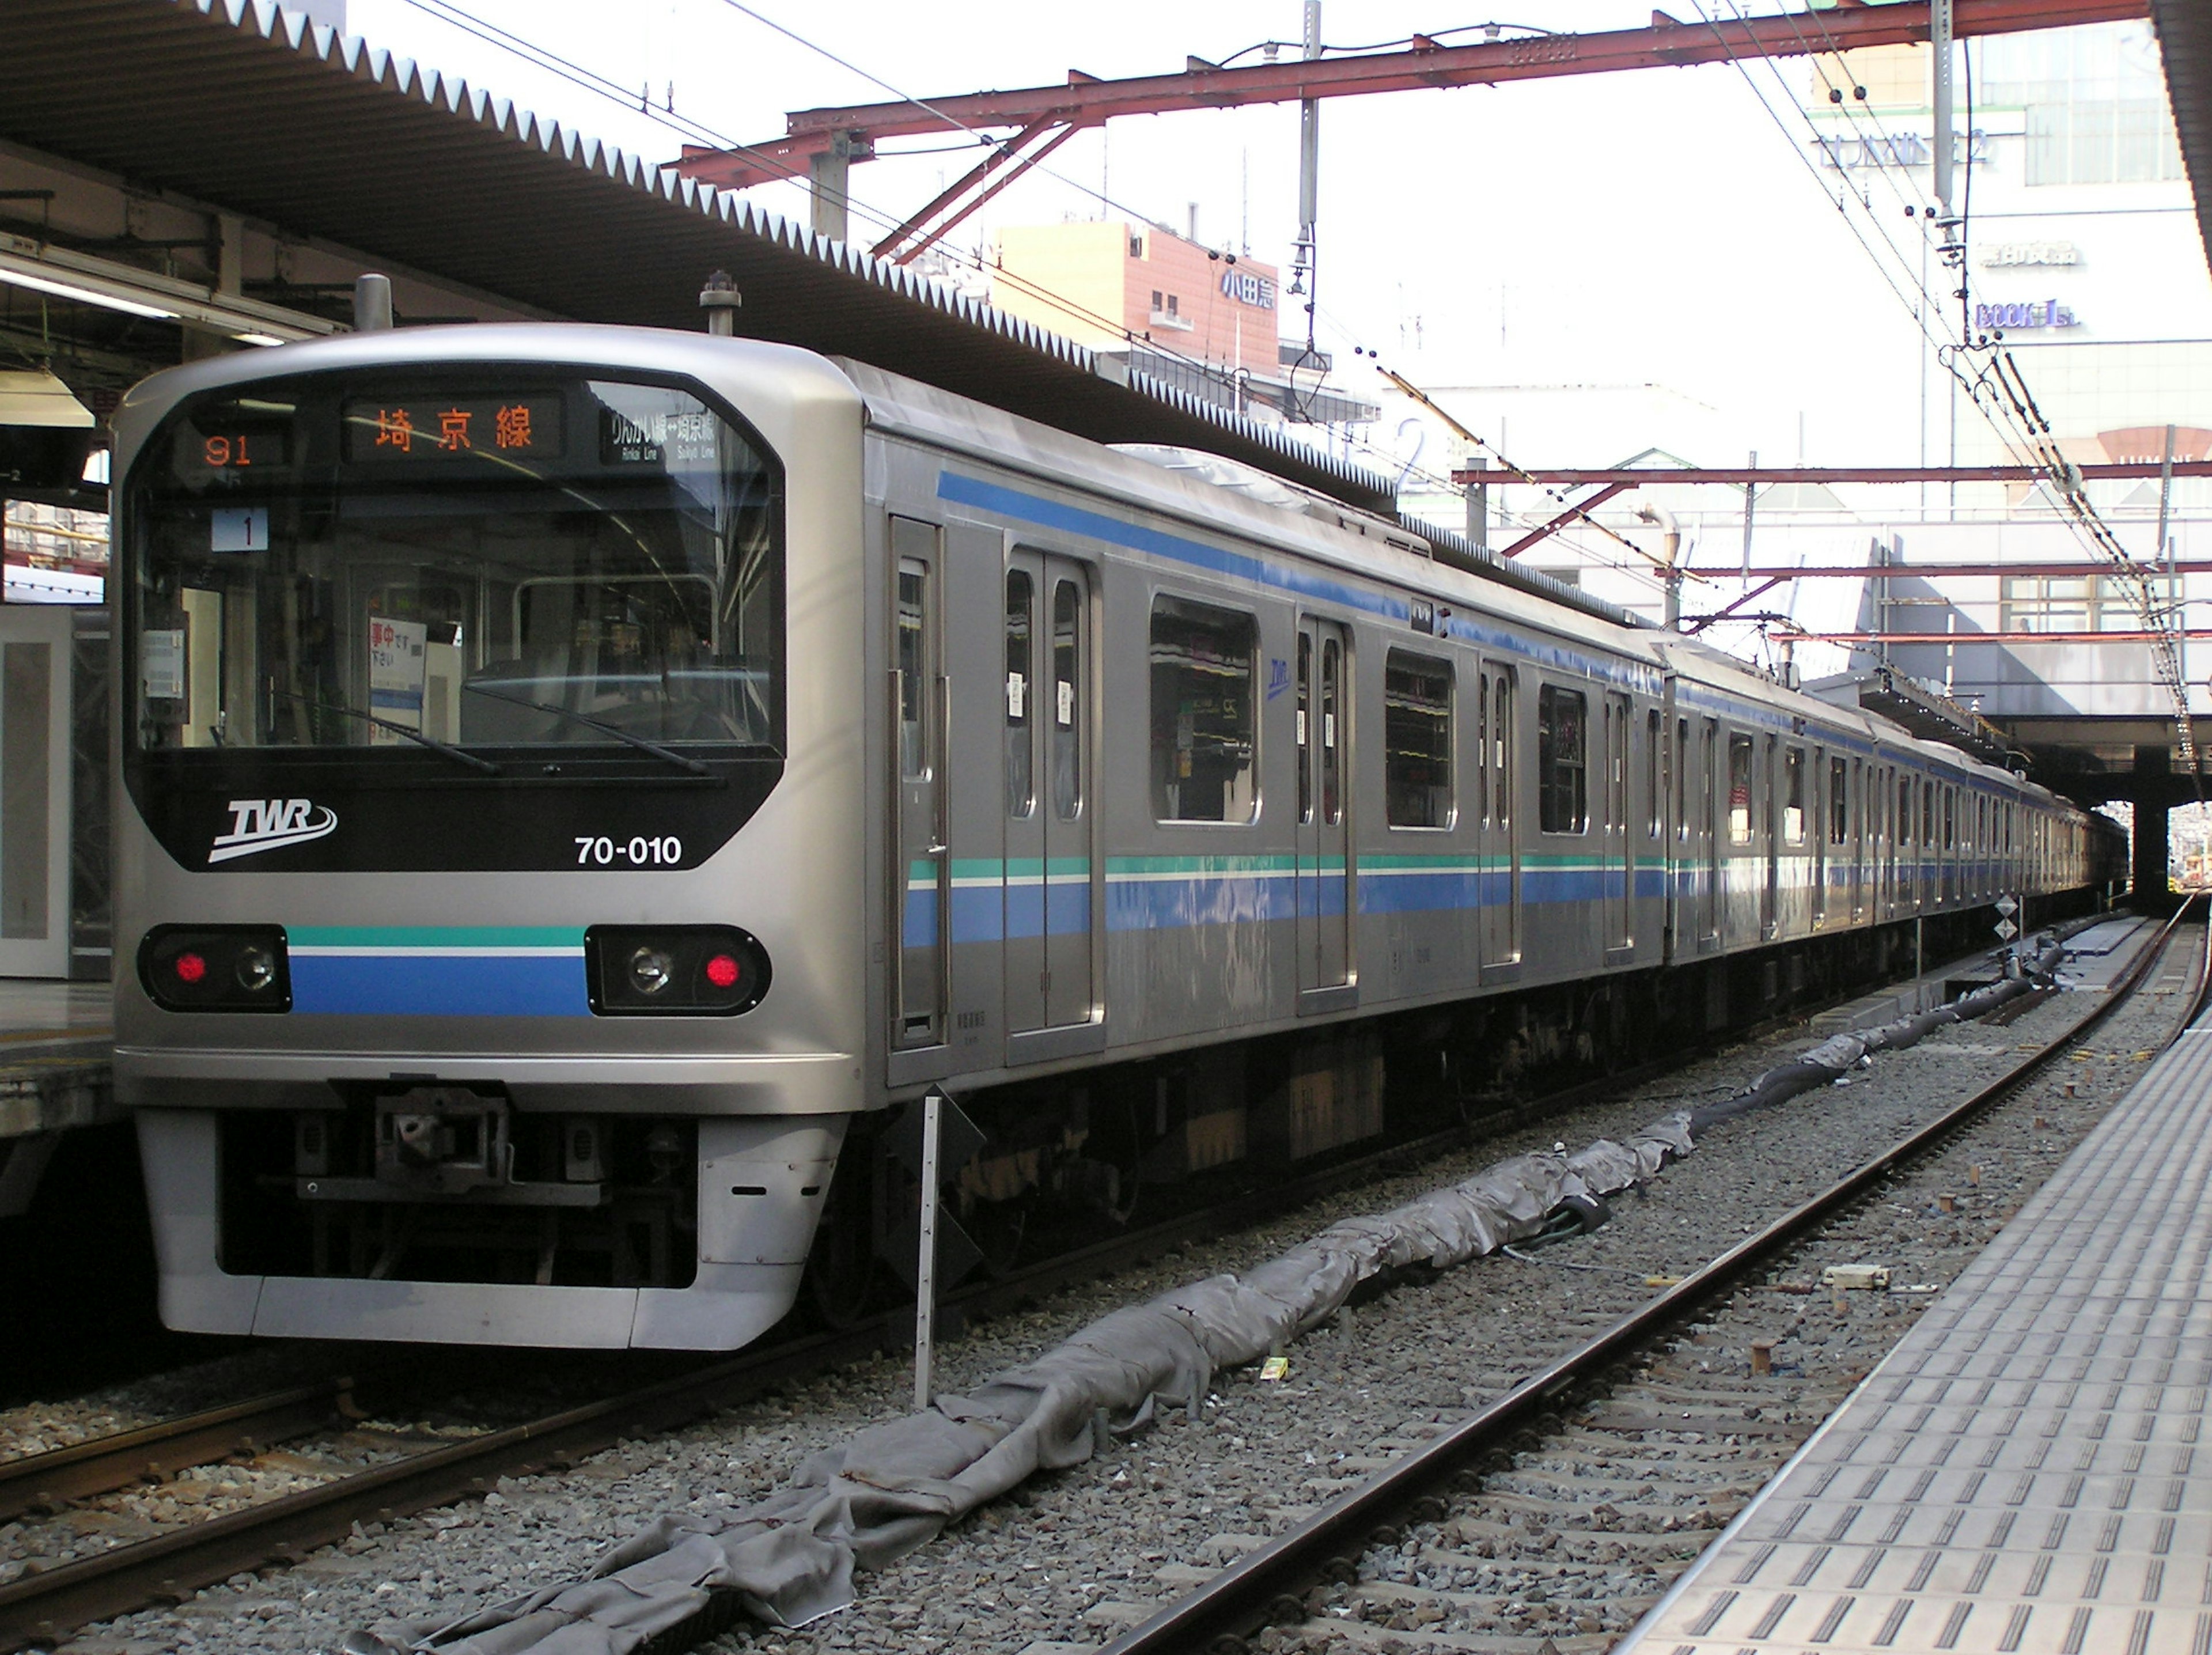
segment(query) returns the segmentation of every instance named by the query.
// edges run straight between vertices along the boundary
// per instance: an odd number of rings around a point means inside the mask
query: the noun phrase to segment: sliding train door
[[[1003,917],[1006,1026],[1015,1049],[1026,1034],[1090,1025],[1096,1013],[1094,959],[1095,915],[1091,796],[1093,787],[1090,578],[1085,566],[1063,557],[1018,548],[1009,559],[1004,579],[1005,619],[1004,744],[1005,840]]]
[[[895,967],[890,997],[890,1049],[899,1070],[898,1054],[944,1046],[951,962],[951,867],[947,839],[945,745],[947,685],[944,672],[941,532],[935,525],[896,517],[890,520],[895,582],[890,680],[894,812],[890,891]]]
[[[1481,815],[1479,837],[1479,908],[1480,980],[1486,983],[1510,981],[1518,975],[1522,952],[1516,805],[1517,768],[1516,727],[1516,702],[1514,668],[1502,661],[1485,658],[1480,663],[1478,681],[1481,702],[1477,723],[1481,761],[1478,790]]]
[[[1343,625],[1307,615],[1299,620],[1295,671],[1297,814],[1295,871],[1298,989],[1302,997],[1322,995],[1329,1004],[1340,998],[1327,991],[1346,989],[1353,982],[1357,912],[1349,856],[1350,758],[1349,644]]]

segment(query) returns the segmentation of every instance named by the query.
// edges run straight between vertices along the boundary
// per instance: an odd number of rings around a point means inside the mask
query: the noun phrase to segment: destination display
[[[290,462],[289,428],[280,424],[230,424],[205,429],[187,425],[177,432],[173,462],[177,475],[188,478],[213,472],[245,473],[261,468],[282,468]]]
[[[343,410],[346,459],[354,463],[438,464],[465,457],[557,458],[562,448],[562,403],[557,394],[508,397],[431,397],[349,399]]]

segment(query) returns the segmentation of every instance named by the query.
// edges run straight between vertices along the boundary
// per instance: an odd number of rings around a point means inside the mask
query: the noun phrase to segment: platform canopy
[[[5,0],[0,6],[0,139],[299,234],[321,239],[562,319],[698,329],[703,278],[726,270],[743,295],[740,332],[857,358],[1097,441],[1197,447],[1259,466],[1365,509],[1395,512],[1388,480],[1100,358],[1085,348],[717,192],[269,4],[236,0]]]
[[[2163,58],[2169,96],[2185,165],[2191,181],[2209,268],[2212,268],[2212,8],[2203,0],[2152,0],[2154,25]]]

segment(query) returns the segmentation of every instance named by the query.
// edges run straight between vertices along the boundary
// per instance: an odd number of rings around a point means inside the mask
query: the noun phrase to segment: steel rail
[[[1269,1621],[1305,1619],[1301,1593],[1330,1560],[1364,1550],[1370,1535],[1403,1516],[1414,1501],[1462,1473],[1562,1393],[1626,1355],[1747,1274],[2012,1092],[2125,1003],[2166,949],[2190,902],[2184,902],[2089,1014],[2003,1076],[1702,1267],[1607,1329],[1528,1377],[1503,1397],[1331,1504],[1288,1533],[1255,1550],[1195,1591],[1106,1646],[1103,1655],[1181,1655],[1202,1648],[1241,1648],[1243,1637]],[[2212,975],[2202,976],[2191,1014],[2200,1008]],[[2212,962],[2212,928],[2208,928],[2208,962]]]
[[[341,1378],[307,1384],[0,1463],[0,1520],[129,1486],[135,1482],[304,1436],[343,1415],[350,1407],[351,1379]]]
[[[76,1628],[164,1600],[182,1601],[200,1587],[277,1561],[295,1562],[316,1548],[346,1537],[356,1523],[383,1522],[488,1491],[499,1478],[559,1468],[633,1435],[667,1430],[779,1386],[910,1344],[911,1310],[897,1306],[849,1328],[761,1348],[628,1393],[408,1457],[0,1585],[0,1652],[58,1640]],[[1004,1313],[1068,1284],[1249,1225],[1344,1187],[1619,1087],[1637,1085],[1706,1055],[1701,1040],[1675,1054],[1589,1081],[1211,1207],[1043,1261],[1035,1266],[946,1295],[942,1309],[972,1317]],[[717,1605],[708,1618],[719,1625],[726,1606]]]

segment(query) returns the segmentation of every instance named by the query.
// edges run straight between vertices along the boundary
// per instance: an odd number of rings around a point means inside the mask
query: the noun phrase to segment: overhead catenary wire
[[[1960,357],[1992,342],[1976,339],[1970,326],[1966,234],[1970,212],[1961,212],[1958,248],[1960,338],[1938,342],[1927,320],[1930,307],[1940,317],[1945,308],[1915,275],[1907,274],[1922,302],[1911,302],[1851,217],[1847,189],[1837,204],[1847,225],[1929,343],[1936,347],[1939,364],[1964,390],[2006,448],[2017,459],[2044,472],[2046,484],[2084,548],[2111,563],[2126,583],[2147,630],[2159,635],[2155,652],[2161,683],[2174,701],[2175,727],[2185,768],[2203,799],[2203,783],[2189,702],[2173,630],[2179,619],[2156,603],[2151,573],[2130,554],[2090,499],[2077,469],[2066,460],[2027,386],[2017,361],[1999,338],[1987,368],[1971,375],[1960,366]],[[1699,15],[1798,158],[1819,182],[1816,171],[1702,0],[1691,0]],[[1970,205],[1972,184],[1972,82],[1968,82],[1969,141],[1966,204]],[[1735,0],[1721,0],[1741,21],[1746,19]],[[1904,257],[1884,231],[1881,239],[1902,264]]]

